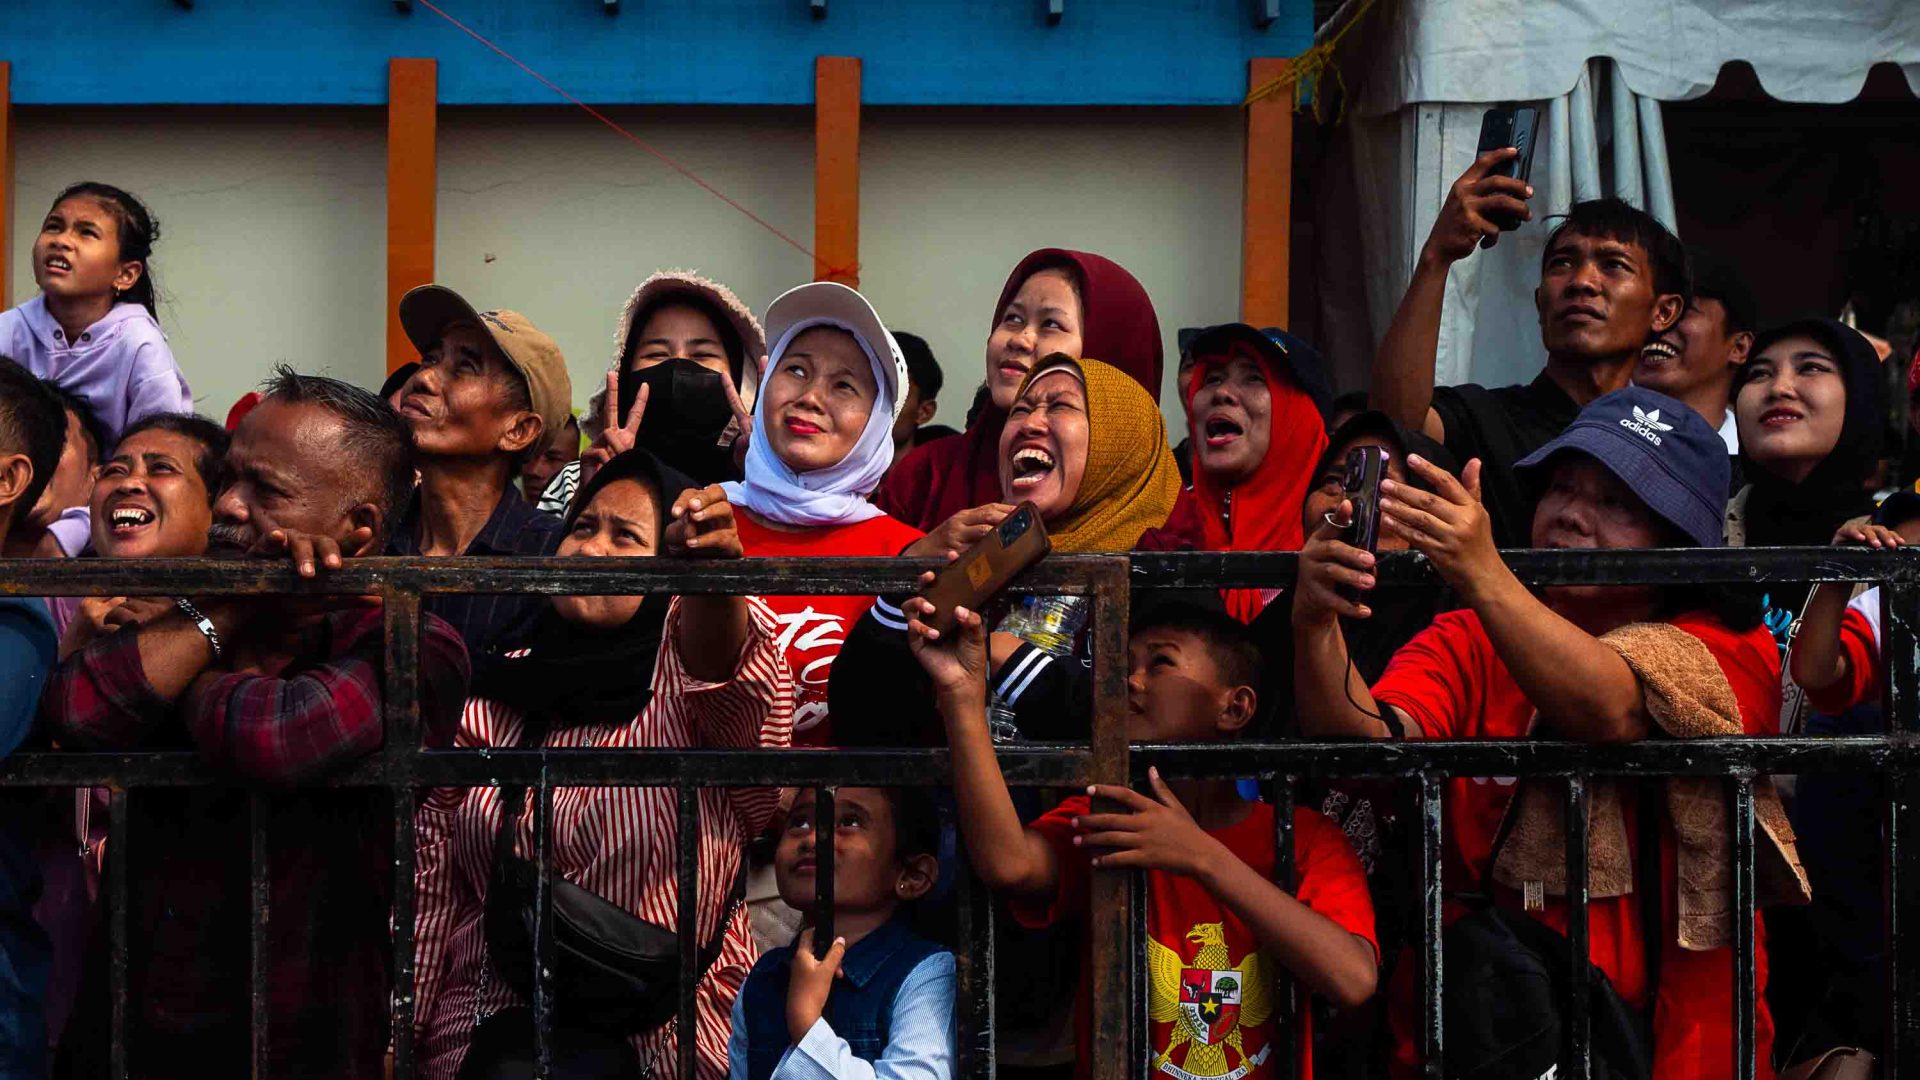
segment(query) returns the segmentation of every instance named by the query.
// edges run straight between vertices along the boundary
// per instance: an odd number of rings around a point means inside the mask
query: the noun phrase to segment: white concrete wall
[[[1025,251],[1044,246],[1082,247],[1114,258],[1138,275],[1156,302],[1171,367],[1176,329],[1236,317],[1243,129],[1237,109],[919,110],[874,108],[863,116],[863,286],[889,324],[927,337],[948,375],[939,419],[958,425],[978,380],[992,304],[1008,269]],[[27,255],[37,223],[58,187],[81,177],[119,183],[147,199],[165,229],[154,263],[166,300],[161,318],[204,411],[218,418],[278,360],[375,386],[384,374],[384,112],[377,110],[99,110],[18,108],[13,303],[34,295]],[[757,309],[811,274],[811,260],[576,109],[446,109],[441,112],[437,276],[482,306],[516,308],[554,336],[567,356],[581,406],[609,361],[618,312],[634,285],[656,267],[692,267],[728,283]],[[812,244],[812,123],[808,109],[614,109],[613,118],[804,244]],[[1177,441],[1181,424],[1170,393],[1163,393]]]

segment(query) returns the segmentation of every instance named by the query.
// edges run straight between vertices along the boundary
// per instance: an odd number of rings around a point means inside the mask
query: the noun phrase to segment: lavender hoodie
[[[0,313],[0,354],[12,358],[34,375],[53,382],[86,401],[114,441],[130,423],[156,412],[192,412],[192,400],[188,385],[172,355],[159,325],[140,303],[122,302],[81,334],[78,342],[68,342],[58,322],[47,312],[44,296],[37,296],[23,305]]]

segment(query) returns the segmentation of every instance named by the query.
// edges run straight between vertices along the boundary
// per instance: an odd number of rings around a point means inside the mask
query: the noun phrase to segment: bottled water
[[[1090,607],[1088,598],[1080,596],[1027,596],[1004,618],[997,628],[998,632],[1011,633],[1057,660],[1071,658],[1079,632],[1086,626]],[[989,698],[989,731],[995,744],[1006,745],[1021,741],[1012,705],[1003,700],[996,689]]]

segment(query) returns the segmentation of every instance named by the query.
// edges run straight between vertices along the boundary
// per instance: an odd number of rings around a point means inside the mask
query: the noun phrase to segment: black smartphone
[[[1360,548],[1371,554],[1377,554],[1380,486],[1386,475],[1389,453],[1385,448],[1377,446],[1362,446],[1350,449],[1346,462],[1344,497],[1351,505],[1351,520],[1342,541],[1350,546]],[[1364,592],[1341,585],[1338,593],[1356,604],[1364,599]]]
[[[1539,108],[1532,105],[1500,105],[1487,110],[1484,115],[1476,156],[1498,148],[1513,147],[1519,151],[1518,156],[1498,169],[1493,175],[1503,175],[1525,182],[1529,181],[1538,128]],[[1488,214],[1489,219],[1504,231],[1510,231],[1519,227],[1522,221],[1507,214]]]

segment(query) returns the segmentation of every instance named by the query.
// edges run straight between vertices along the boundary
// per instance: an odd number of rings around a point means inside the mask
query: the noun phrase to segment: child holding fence
[[[1151,797],[1126,787],[1095,785],[1025,827],[1020,823],[986,726],[985,638],[979,613],[956,608],[957,629],[944,635],[927,626],[932,604],[917,597],[905,605],[914,652],[933,680],[949,740],[960,824],[974,868],[992,887],[1012,894],[1014,918],[1031,927],[1087,914],[1092,873],[1139,869],[1147,871],[1148,1007],[1153,1069],[1170,1077],[1270,1078],[1280,999],[1274,981],[1282,969],[1340,1008],[1355,1006],[1371,997],[1378,979],[1373,912],[1363,872],[1343,833],[1311,809],[1294,811],[1296,883],[1291,893],[1276,883],[1275,809],[1240,798],[1230,777],[1167,782],[1150,771]],[[1259,713],[1259,655],[1245,627],[1220,610],[1167,602],[1137,621],[1129,646],[1129,738],[1158,742],[1223,742],[1237,739]],[[1078,1076],[1089,1070],[1089,985],[1082,979],[1077,1009]],[[1312,1077],[1308,1010],[1301,1009],[1299,1076]],[[1118,806],[1092,813],[1095,797]]]

